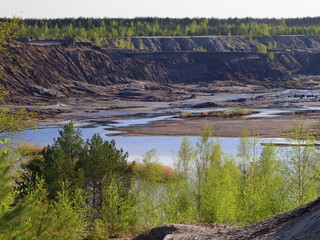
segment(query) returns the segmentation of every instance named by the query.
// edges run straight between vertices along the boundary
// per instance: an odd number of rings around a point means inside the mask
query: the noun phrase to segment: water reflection
[[[129,153],[129,161],[133,161],[139,158],[147,151],[153,149],[157,149],[158,154],[161,162],[166,165],[173,166],[174,158],[178,150],[184,136],[167,137],[169,136],[128,137],[124,136],[114,136],[112,137],[104,135],[109,132],[102,127],[98,127],[94,128],[81,128],[83,138],[90,138],[95,133],[100,133],[104,140],[110,140],[115,139],[117,147],[122,148]],[[59,135],[57,128],[43,128],[45,129],[28,130],[24,131],[20,136],[31,144],[47,145],[53,143],[53,138],[57,138]],[[227,153],[236,158],[237,151],[237,147],[239,143],[239,138],[219,138],[223,152]],[[257,138],[258,143],[274,141],[281,142],[283,139]],[[198,142],[199,137],[190,136],[189,138],[194,145]]]

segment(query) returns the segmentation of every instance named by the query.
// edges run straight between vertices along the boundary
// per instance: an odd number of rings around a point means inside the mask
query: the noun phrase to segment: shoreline
[[[176,136],[200,136],[202,132],[203,127],[207,125],[212,125],[213,133],[214,136],[233,138],[240,137],[242,129],[246,129],[249,130],[251,134],[263,138],[282,138],[286,134],[288,129],[295,121],[295,119],[285,118],[263,118],[259,119],[246,119],[208,120],[204,119],[200,121],[198,120],[165,121],[161,121],[145,126],[124,127],[114,128],[105,128],[108,130],[122,131],[123,133],[108,134],[108,136]],[[314,123],[318,121],[308,119],[308,123]]]

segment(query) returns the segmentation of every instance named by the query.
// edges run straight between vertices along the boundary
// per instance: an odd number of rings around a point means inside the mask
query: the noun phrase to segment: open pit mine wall
[[[210,37],[148,37],[126,38],[108,38],[106,47],[112,49],[129,48],[133,48],[136,50],[142,50],[155,52],[172,51],[176,52],[183,51],[199,51],[222,52],[254,52],[258,50],[260,43],[272,49],[284,50],[289,49],[317,50],[320,49],[320,36],[269,36],[257,37],[235,36],[212,36]]]
[[[69,40],[67,41],[43,41],[11,44],[8,48],[12,60],[6,59],[3,66],[5,77],[1,77],[1,84],[7,89],[21,95],[40,95],[60,97],[66,96],[86,94],[104,95],[111,91],[117,91],[117,87],[121,84],[133,84],[137,81],[152,83],[160,88],[173,83],[211,83],[218,80],[222,81],[231,80],[244,84],[254,84],[274,87],[281,86],[291,79],[293,74],[300,71],[318,71],[317,65],[318,55],[307,50],[278,51],[274,52],[274,60],[267,54],[252,52],[226,52],[222,51],[212,52],[199,52],[195,51],[187,52],[179,52],[171,51],[167,52],[131,51],[111,51],[110,49],[102,48],[86,43]],[[231,41],[225,36],[225,42]],[[313,59],[316,63],[310,62]],[[211,37],[206,39],[210,41]]]

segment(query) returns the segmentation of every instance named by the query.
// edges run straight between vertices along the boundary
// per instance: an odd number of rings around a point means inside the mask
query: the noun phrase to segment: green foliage
[[[16,239],[21,240],[30,239],[83,239],[85,236],[85,226],[84,222],[86,218],[86,209],[83,204],[83,199],[79,192],[73,195],[72,200],[69,196],[69,194],[65,188],[58,192],[57,202],[52,202],[47,199],[47,193],[43,186],[42,182],[38,183],[34,191],[23,199],[13,204],[15,197],[15,193],[12,187],[12,179],[9,174],[11,166],[8,158],[12,156],[11,152],[6,150],[2,150],[0,156],[0,205],[0,239]]]
[[[273,49],[274,45],[273,47],[273,42],[269,41],[268,40],[267,47],[269,49]]]
[[[169,218],[172,222],[193,221],[197,218],[195,202],[196,191],[194,185],[190,184],[193,180],[195,172],[195,167],[196,151],[191,142],[187,137],[183,138],[183,139],[177,154],[177,158],[174,164],[175,166],[175,170],[179,176],[176,182],[172,183],[169,187],[169,191],[166,195],[173,198],[171,202],[175,203],[172,207],[171,216],[173,217]]]
[[[268,54],[268,58],[271,60],[274,60],[275,58],[275,56],[273,52],[269,52]]]
[[[26,37],[31,39],[60,38],[71,37],[86,38],[95,41],[100,45],[105,38],[119,38],[145,36],[206,36],[215,35],[236,36],[240,35],[249,36],[284,35],[318,35],[320,32],[320,18],[273,19],[231,18],[227,19],[205,18],[183,18],[179,19],[165,18],[148,18],[118,19],[106,18],[102,19],[84,18],[66,18],[64,19],[25,19],[23,23],[18,25],[19,30],[17,37]],[[8,19],[0,19],[0,22],[8,22]],[[4,33],[11,32],[4,29]],[[0,30],[2,29],[0,24]]]
[[[240,159],[240,168],[244,174],[246,172],[248,164],[250,160],[250,138],[249,140],[250,133],[248,130],[244,129],[243,129],[240,136],[240,141],[238,147],[238,156]]]
[[[207,52],[207,49],[201,46],[199,50],[201,52]]]
[[[18,108],[14,110],[12,110],[7,107],[5,102],[2,102],[2,106],[0,109],[0,135],[4,135],[6,136],[11,135],[18,131],[20,131],[28,127],[30,127],[34,125],[29,121],[35,117],[35,113],[29,112],[22,108]],[[2,91],[0,86],[0,95],[2,94],[7,95],[4,91]],[[0,102],[1,105],[1,100],[5,97],[4,96],[0,96]]]
[[[0,135],[7,135],[12,133],[33,125],[27,121],[35,117],[35,113],[28,113],[24,108],[9,109],[5,100],[9,94],[9,92],[4,90],[2,86],[0,86],[0,102],[1,106],[0,111]],[[8,47],[8,43],[12,42],[12,38],[16,37],[17,32],[21,23],[21,20],[17,18],[11,19],[6,19],[0,22],[0,74],[0,78],[5,78],[6,76],[3,70],[5,63],[13,61]],[[23,60],[20,58],[19,62],[15,62],[14,65],[18,68],[23,68]]]
[[[36,173],[36,174],[44,178],[45,182],[45,186],[48,190],[49,197],[53,199],[57,196],[57,192],[61,191],[61,183],[66,181],[71,183],[71,186],[80,186],[81,182],[76,166],[78,161],[81,156],[83,149],[83,140],[81,137],[81,132],[74,129],[72,122],[64,126],[63,130],[59,131],[60,136],[54,140],[54,144],[45,148],[42,153],[43,158],[43,162],[39,162],[40,165],[38,169],[44,172]],[[34,162],[32,160],[31,164]]]
[[[70,194],[67,189],[62,188],[62,192],[58,192],[57,201],[47,201],[47,193],[40,183],[32,194],[27,197],[27,199],[33,199],[31,207],[32,214],[29,218],[23,219],[28,226],[28,231],[24,237],[28,236],[31,239],[83,239],[85,236],[86,208],[82,197],[79,191],[70,198]]]
[[[266,46],[262,44],[259,44],[258,47],[258,53],[262,53],[266,54],[268,50]]]
[[[72,123],[65,125],[58,138],[39,155],[35,155],[28,163],[22,166],[20,194],[17,198],[10,175],[13,153],[4,148],[0,153],[0,239],[104,239],[108,237],[119,237],[143,231],[163,223],[203,221],[208,222],[251,223],[273,216],[315,199],[320,191],[319,176],[320,165],[314,147],[315,139],[312,135],[312,127],[298,122],[289,130],[288,141],[292,146],[279,155],[270,143],[263,147],[258,143],[256,136],[251,136],[249,131],[243,129],[238,149],[237,159],[233,159],[223,152],[218,138],[213,138],[212,126],[205,126],[202,134],[195,146],[185,137],[182,142],[176,158],[173,170],[160,164],[155,150],[150,150],[143,155],[140,163],[127,164],[127,154],[121,149],[117,149],[114,141],[104,141],[98,133],[84,143],[79,130],[75,130]]]
[[[128,214],[129,209],[134,207],[129,208],[129,204],[131,184],[131,167],[126,163],[127,155],[122,149],[116,149],[114,141],[104,141],[97,133],[93,137],[85,142],[82,139],[80,130],[75,130],[72,123],[69,123],[59,132],[60,136],[54,140],[54,144],[45,148],[41,153],[41,155],[37,155],[26,164],[22,165],[23,170],[19,182],[20,197],[27,198],[38,190],[36,182],[38,178],[43,178],[43,183],[44,187],[48,192],[47,200],[60,207],[61,199],[65,200],[76,199],[81,194],[87,202],[88,212],[88,217],[87,222],[83,226],[89,225],[89,232],[90,238],[94,239],[102,233],[107,234],[115,234],[120,235],[128,231],[129,227],[133,226],[135,215]],[[80,202],[72,202],[72,206],[79,206]],[[61,195],[61,192],[66,192],[68,195]],[[83,213],[83,218],[87,215]],[[130,225],[127,219],[130,219]],[[80,193],[77,189],[81,189]]]
[[[271,145],[263,147],[260,158],[258,162],[259,176],[258,180],[259,182],[259,192],[261,201],[259,208],[259,214],[258,219],[261,220],[265,218],[270,217],[285,211],[289,210],[288,205],[289,200],[284,190],[287,183],[284,175],[283,174],[283,166],[281,161],[278,156],[275,148]]]
[[[193,174],[195,169],[194,168],[194,163],[196,155],[195,149],[192,145],[191,141],[186,137],[184,137],[180,146],[179,151],[178,149],[177,159],[174,164],[175,165],[175,169],[181,178],[185,180],[189,180]]]
[[[238,149],[239,149],[240,165],[241,172],[240,179],[241,182],[239,196],[239,204],[241,207],[239,213],[239,222],[255,222],[282,212],[285,207],[286,198],[282,195],[285,182],[281,172],[282,167],[281,162],[277,159],[275,151],[273,147],[269,146],[262,149],[255,136],[250,138],[250,134],[247,130],[243,130],[242,135]]]
[[[142,158],[143,166],[142,165],[143,171],[135,171],[135,179],[134,192],[137,203],[136,208],[137,216],[139,216],[138,221],[138,231],[142,231],[155,226],[162,223],[161,214],[161,210],[159,198],[163,194],[162,183],[162,179],[159,173],[161,165],[158,162],[158,158],[156,154],[156,150],[152,149],[144,154]]]
[[[99,134],[94,134],[92,138],[85,143],[83,154],[78,162],[78,168],[80,168],[84,174],[84,187],[89,195],[91,209],[93,210],[93,219],[101,218],[101,211],[104,200],[104,189],[106,188],[116,180],[118,185],[122,187],[123,191],[130,187],[130,170],[127,164],[127,153],[124,153],[122,149],[116,149],[114,141],[104,141]],[[125,192],[121,193],[125,195]]]
[[[1,51],[0,60],[0,77],[5,77],[5,75],[3,69],[5,65],[5,62],[10,61],[12,61],[8,48],[8,43],[12,42],[12,38],[16,38],[19,31],[19,27],[22,21],[18,18],[6,19],[6,18],[2,20],[4,21],[0,21],[0,53]],[[18,62],[16,65],[20,65]]]
[[[86,209],[81,193],[75,188],[66,188],[65,182],[61,182],[61,187],[55,193],[55,197],[56,201],[49,201],[47,190],[43,186],[43,180],[37,181],[38,176],[44,176],[43,162],[41,158],[35,159],[30,166],[29,173],[35,173],[30,180],[27,175],[23,175],[22,179],[27,183],[21,185],[18,196],[15,190],[19,187],[15,187],[13,183],[13,173],[16,173],[18,167],[15,164],[23,158],[16,155],[12,148],[8,148],[4,135],[13,133],[31,125],[25,122],[33,116],[22,109],[15,111],[9,111],[6,107],[4,99],[8,94],[0,89],[0,99],[2,106],[0,113],[0,132],[1,136],[0,147],[0,229],[0,239],[15,239],[19,240],[48,239],[82,239],[86,237],[85,234]],[[6,45],[14,35],[18,26],[18,20],[14,19],[0,23],[0,49],[2,53],[0,60],[0,74],[4,61],[11,60]],[[58,144],[62,144],[65,142],[57,140]],[[69,155],[73,154],[72,148],[70,149]],[[71,189],[73,193],[72,198],[70,193]]]
[[[104,190],[104,199],[102,205],[102,220],[105,224],[106,231],[109,237],[117,237],[122,236],[127,233],[134,231],[134,227],[136,226],[137,216],[135,206],[135,200],[132,195],[124,195],[120,185],[118,185],[118,179],[112,178],[108,186]]]
[[[285,158],[283,163],[284,167],[284,172],[287,182],[287,193],[291,200],[292,207],[297,207],[313,200],[319,195],[319,190],[317,178],[317,173],[316,169],[319,169],[320,164],[318,158],[316,149],[312,146],[315,142],[315,138],[312,134],[313,130],[313,126],[300,122],[296,122],[289,130],[287,137],[288,142],[292,144],[291,147],[286,149],[284,153]]]
[[[125,49],[133,49],[134,47],[133,43],[129,40],[123,39],[118,39],[117,42],[118,47]]]
[[[239,177],[239,170],[233,160],[226,157],[222,155],[221,148],[220,144],[216,144],[212,146],[213,148],[210,166],[206,169],[206,177],[201,194],[201,207],[200,218],[207,222],[237,222],[237,210],[236,205],[239,185],[238,181]]]

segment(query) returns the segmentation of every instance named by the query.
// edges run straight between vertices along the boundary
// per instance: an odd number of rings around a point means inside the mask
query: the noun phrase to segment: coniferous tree
[[[56,139],[54,139],[54,144],[45,148],[42,153],[43,158],[43,162],[41,168],[43,171],[42,175],[45,181],[45,185],[48,189],[49,197],[52,199],[56,197],[58,191],[60,191],[62,182],[70,182],[72,186],[80,187],[82,179],[81,178],[81,173],[76,171],[77,163],[81,157],[83,150],[83,141],[80,130],[75,130],[72,123],[69,123],[64,126],[62,130],[59,131],[60,136]]]
[[[85,150],[82,157],[79,162],[78,167],[83,170],[84,176],[84,187],[89,193],[89,200],[90,206],[93,212],[93,219],[101,218],[101,212],[104,200],[104,189],[107,189],[108,185],[115,181],[118,186],[122,196],[125,197],[131,185],[131,170],[127,163],[127,158],[128,154],[124,153],[122,149],[117,149],[114,141],[104,141],[99,134],[94,134],[92,138],[85,143]]]

